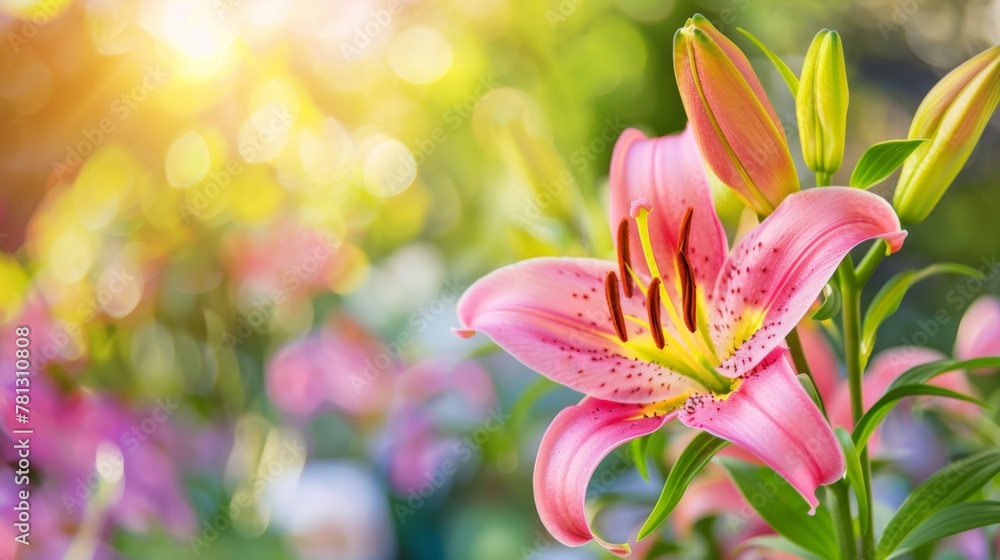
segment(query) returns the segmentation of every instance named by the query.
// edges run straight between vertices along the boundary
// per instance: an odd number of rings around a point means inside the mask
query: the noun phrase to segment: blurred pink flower
[[[19,548],[26,548],[14,539],[20,532],[15,530],[14,523],[17,523],[17,514],[13,509],[19,500],[19,491],[25,488],[15,484],[15,478],[14,469],[9,468],[5,463],[0,463],[0,558],[7,560],[15,560]],[[13,443],[5,437],[0,437],[0,444],[9,449]]]
[[[114,525],[140,532],[162,526],[177,537],[184,537],[194,526],[194,518],[172,459],[161,446],[161,438],[171,430],[167,421],[178,405],[165,400],[155,407],[148,405],[129,407],[107,393],[97,393],[76,385],[74,380],[59,377],[63,371],[81,366],[79,362],[69,363],[57,353],[44,366],[33,357],[30,378],[30,422],[25,425],[15,423],[14,408],[10,400],[14,392],[14,376],[6,378],[0,391],[0,405],[4,411],[0,418],[5,434],[15,426],[32,428],[36,432],[31,438],[32,467],[42,484],[32,487],[32,497],[47,496],[53,523],[62,526],[73,526],[79,522],[85,507],[98,488],[101,473],[122,471],[122,492],[107,512]],[[48,342],[57,346],[61,327],[52,320],[43,299],[31,297],[18,315],[0,327],[5,333],[23,325],[30,326],[33,356]],[[14,372],[14,344],[0,348],[0,370]],[[102,443],[114,444],[121,452],[98,463],[98,450]],[[11,446],[3,446],[5,455]]]
[[[81,371],[86,364],[86,332],[77,325],[55,319],[51,316],[49,304],[39,290],[30,287],[20,308],[8,321],[2,323],[5,337],[13,334],[15,328],[26,325],[30,330],[28,338],[30,342],[30,360],[32,371],[42,371],[46,365],[58,365],[61,371],[70,374],[75,374]],[[16,346],[12,342],[0,348],[0,362],[6,367],[5,372],[14,372]],[[5,428],[14,424],[14,406],[4,406],[4,410],[0,414],[0,422]],[[13,391],[0,395],[0,399],[9,398]],[[6,378],[4,382],[14,383],[12,379]]]
[[[0,465],[0,526],[0,560],[46,560],[52,558],[63,558],[75,538],[80,527],[75,523],[67,522],[65,515],[65,509],[55,491],[50,487],[33,486],[29,489],[30,515],[30,532],[27,546],[19,543],[14,540],[21,532],[14,526],[16,522],[13,508],[19,499],[18,492],[26,488],[14,484],[15,473],[5,465]],[[116,554],[103,544],[98,543],[92,560],[108,560],[121,558],[121,554]],[[0,442],[9,447],[9,442],[0,436]]]
[[[463,442],[462,435],[481,427],[497,409],[496,393],[490,375],[476,362],[441,356],[406,367],[397,348],[378,339],[351,321],[343,318],[283,347],[267,362],[266,377],[268,394],[277,407],[288,414],[304,419],[328,409],[366,422],[363,427],[376,429],[373,454],[385,463],[391,487],[402,496],[415,491],[432,479],[446,461],[451,460],[455,466],[471,458],[476,446]]]
[[[407,369],[396,381],[394,389],[394,408],[398,409],[417,408],[425,410],[436,404],[451,404],[450,409],[454,412],[471,413],[481,417],[482,412],[496,405],[496,396],[491,377],[476,361],[460,360],[441,356],[423,361]]]
[[[422,486],[429,485],[433,491],[448,483],[453,472],[450,468],[446,475],[440,468],[452,453],[454,446],[459,444],[459,440],[438,434],[437,429],[431,419],[420,414],[410,414],[398,417],[387,427],[388,461],[389,482],[396,493],[402,496],[420,492]]]
[[[456,472],[459,466],[469,461],[476,455],[481,443],[466,434],[478,431],[488,435],[500,427],[493,424],[486,425],[486,421],[499,410],[492,380],[477,362],[451,360],[442,357],[425,361],[404,371],[395,381],[393,409],[383,429],[391,485],[398,494],[406,496],[428,484],[440,486]]]
[[[277,291],[285,297],[303,297],[319,291],[328,289],[345,264],[337,255],[343,246],[320,231],[297,223],[287,222],[259,230],[238,230],[224,241],[221,249],[223,261],[229,278],[238,289],[249,289],[251,294],[272,297]]]
[[[327,406],[352,416],[361,416],[381,413],[390,402],[393,380],[399,375],[400,367],[392,350],[380,345],[374,337],[353,323],[343,320],[323,327],[318,331],[290,343],[277,352],[268,362],[265,375],[268,394],[277,407],[290,415],[309,416]]]
[[[962,360],[991,356],[1000,356],[1000,298],[988,295],[979,298],[972,303],[961,319],[956,339],[955,352],[955,357]],[[980,373],[983,371],[975,371],[972,373]]]

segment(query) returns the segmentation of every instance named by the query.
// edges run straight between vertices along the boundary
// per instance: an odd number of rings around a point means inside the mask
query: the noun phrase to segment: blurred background
[[[844,39],[851,89],[848,154],[833,184],[845,182],[856,159],[873,142],[905,137],[911,114],[942,74],[1000,39],[1000,0],[883,0],[768,2],[761,0],[488,0],[283,2],[279,0],[0,0],[0,336],[3,383],[0,558],[54,558],[589,559],[602,557],[600,548],[566,549],[551,539],[537,521],[530,482],[538,440],[555,413],[580,396],[545,382],[480,337],[465,341],[453,336],[455,300],[471,282],[496,267],[538,255],[609,255],[613,251],[605,216],[608,163],[616,136],[632,125],[656,136],[680,130],[686,121],[670,68],[673,32],[698,11],[746,50],[781,116],[795,156],[799,154],[793,101],[776,70],[736,29],[748,28],[797,71],[813,35],[822,27],[837,29]],[[1000,119],[993,118],[970,162],[930,219],[912,230],[903,252],[887,261],[879,275],[944,259],[974,266],[997,262],[1000,206]],[[879,341],[881,348],[915,341],[950,353],[963,310],[979,295],[1000,293],[1000,274],[981,282],[942,276],[916,286]],[[651,483],[641,479],[628,452],[613,455],[594,477],[592,497],[602,508],[597,527],[612,540],[634,533],[658,495],[669,452],[653,452]],[[32,545],[14,545],[9,518],[14,500],[13,401],[14,328],[31,327]],[[714,558],[731,552],[724,538],[733,527],[708,513],[641,546],[638,557]],[[941,464],[965,444],[929,420],[913,451]],[[904,470],[883,475],[888,512],[923,473]],[[735,229],[742,208],[721,188],[716,202],[729,228]]]

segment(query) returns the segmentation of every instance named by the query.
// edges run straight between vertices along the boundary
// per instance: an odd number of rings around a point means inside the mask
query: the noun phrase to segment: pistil
[[[645,259],[651,275],[655,279],[661,277],[657,262],[652,247],[648,225],[648,216],[653,207],[646,199],[638,199],[632,202],[630,215],[635,219]],[[673,325],[678,325],[683,321],[675,308],[673,301],[666,292],[666,287],[661,281],[659,285],[661,290],[660,298]],[[694,338],[687,332],[677,329],[686,342],[688,347],[692,348],[696,346]]]

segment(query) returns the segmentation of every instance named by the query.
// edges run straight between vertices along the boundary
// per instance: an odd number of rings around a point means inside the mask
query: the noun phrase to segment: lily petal
[[[505,350],[530,368],[561,384],[591,396],[617,402],[653,402],[677,397],[701,388],[694,381],[675,372],[663,362],[670,354],[656,350],[649,329],[627,320],[628,342],[623,344],[616,335],[606,299],[604,283],[608,272],[618,269],[616,263],[594,259],[568,258],[536,258],[503,267],[478,280],[460,298],[456,310],[463,325],[458,334],[482,331]],[[625,316],[646,317],[645,301],[639,289],[632,298],[620,297]]]
[[[962,317],[956,338],[955,353],[956,357],[963,360],[1000,355],[1000,299],[993,296],[983,296],[973,302]]]
[[[600,462],[619,446],[633,439],[652,433],[674,418],[676,413],[663,416],[643,418],[643,405],[615,403],[587,397],[576,405],[568,407],[558,414],[543,436],[534,470],[534,492],[537,510],[544,525],[553,537],[567,546],[581,546],[594,539],[606,549],[619,556],[627,556],[630,550],[628,545],[607,543],[592,533],[586,516],[585,507],[588,484]]]
[[[712,289],[719,270],[729,250],[725,232],[716,212],[703,161],[690,125],[682,133],[649,139],[638,129],[626,129],[616,143],[610,166],[610,215],[613,239],[617,234],[617,227],[621,220],[629,217],[631,202],[642,197],[651,202],[653,209],[648,217],[649,231],[664,282],[670,290],[676,306],[679,299],[675,284],[674,256],[677,252],[679,232],[686,210],[694,208],[688,250],[696,281],[708,292]],[[634,230],[629,240],[633,268],[648,278],[650,273],[644,259],[639,237]]]
[[[679,415],[681,422],[691,427],[701,429],[741,446],[779,473],[804,497],[813,513],[820,502],[814,495],[818,486],[832,483],[842,477],[845,471],[845,460],[838,441],[821,413],[800,384],[786,358],[787,348],[778,348],[770,353],[763,362],[741,378],[742,384],[723,400],[709,395],[691,397]]]
[[[875,238],[885,238],[893,252],[899,249],[906,234],[891,206],[877,195],[858,189],[842,187],[825,187],[799,192],[788,196],[778,209],[739,242],[729,256],[713,292],[711,319],[713,338],[723,360],[720,373],[733,377],[739,376],[747,365],[756,364],[775,348],[806,313],[845,255],[859,243]]]

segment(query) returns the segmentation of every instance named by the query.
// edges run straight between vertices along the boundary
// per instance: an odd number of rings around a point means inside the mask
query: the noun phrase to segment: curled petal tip
[[[902,246],[904,241],[908,234],[907,230],[900,230],[900,231],[887,235],[884,239],[888,245],[887,256],[898,251]]]
[[[644,210],[648,212],[652,210],[652,205],[649,201],[644,198],[639,198],[631,202],[630,215],[633,219],[639,217],[641,210]]]
[[[476,330],[471,328],[454,328],[454,326],[451,330],[453,334],[461,338],[471,338],[476,334]]]
[[[615,556],[622,558],[629,557],[631,554],[631,549],[629,544],[617,544],[604,542],[599,539],[595,539],[606,549]]]
[[[625,557],[631,553],[629,544],[609,543],[594,534],[590,527],[585,505],[590,481],[600,463],[617,448],[627,442],[654,432],[675,417],[676,413],[650,418],[636,418],[636,405],[626,405],[587,397],[578,404],[568,407],[558,414],[544,434],[539,449],[533,477],[535,499],[541,521],[550,534],[561,543],[568,546],[582,546],[592,540],[616,556]]]

